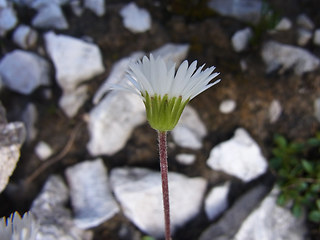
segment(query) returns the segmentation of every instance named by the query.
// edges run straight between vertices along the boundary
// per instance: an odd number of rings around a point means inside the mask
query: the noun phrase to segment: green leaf
[[[316,146],[320,145],[320,139],[316,138],[311,138],[307,140],[307,144],[310,146]]]
[[[282,193],[278,196],[277,202],[279,204],[277,205],[284,206],[288,200],[288,198],[286,194]]]
[[[320,183],[315,183],[311,185],[310,189],[311,191],[316,193],[320,192]]]
[[[287,147],[287,143],[288,144],[286,139],[281,135],[277,135],[279,134],[275,135],[274,140],[274,141],[278,147],[283,148]]]
[[[320,211],[316,210],[314,210],[310,212],[308,216],[308,219],[313,222],[318,223],[320,223]]]
[[[320,199],[317,199],[316,202],[317,207],[320,212]]]
[[[301,204],[297,203],[295,203],[292,209],[292,212],[294,216],[298,218],[299,217],[301,216],[302,212],[302,208]]]
[[[144,236],[144,238],[143,236],[141,240],[154,240],[156,239],[150,236]]]
[[[308,161],[304,159],[303,158],[302,163],[303,168],[307,173],[311,173],[309,174],[313,173],[313,164]]]

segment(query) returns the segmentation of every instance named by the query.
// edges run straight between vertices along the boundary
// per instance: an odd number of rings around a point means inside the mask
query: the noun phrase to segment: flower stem
[[[167,132],[165,131],[158,131],[159,150],[160,160],[161,177],[162,183],[163,204],[164,210],[165,230],[165,240],[170,240],[170,213],[169,198],[168,177],[168,173],[167,152],[167,139],[166,141],[167,136]]]

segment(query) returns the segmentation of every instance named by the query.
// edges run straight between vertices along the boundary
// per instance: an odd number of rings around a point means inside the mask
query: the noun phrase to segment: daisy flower
[[[182,63],[176,71],[176,64],[172,62],[167,62],[161,57],[154,58],[152,53],[149,58],[145,56],[140,60],[130,65],[127,77],[132,84],[120,87],[123,89],[137,94],[141,96],[146,108],[147,118],[151,126],[158,131],[170,131],[176,126],[187,103],[195,97],[220,81],[218,80],[212,82],[210,81],[220,73],[214,73],[215,66],[203,70],[204,66],[203,65],[197,69],[197,61],[192,62],[189,66],[187,59]]]

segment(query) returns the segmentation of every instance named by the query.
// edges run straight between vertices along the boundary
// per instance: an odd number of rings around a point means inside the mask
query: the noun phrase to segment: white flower
[[[137,94],[142,97],[143,100],[146,107],[147,117],[151,126],[157,130],[162,131],[168,131],[173,129],[177,123],[186,104],[195,97],[220,81],[219,79],[211,83],[211,80],[216,77],[219,73],[214,73],[215,66],[202,70],[205,66],[203,65],[197,69],[197,61],[192,62],[189,67],[188,61],[186,59],[175,72],[176,64],[171,62],[166,62],[160,57],[154,58],[152,54],[149,58],[144,55],[143,59],[129,66],[130,69],[127,76],[132,85],[121,86],[120,88]]]
[[[3,240],[34,240],[36,239],[36,235],[38,231],[38,226],[32,215],[29,213],[25,213],[22,218],[17,212],[12,214],[11,215],[8,219],[4,218],[0,219],[0,239]]]

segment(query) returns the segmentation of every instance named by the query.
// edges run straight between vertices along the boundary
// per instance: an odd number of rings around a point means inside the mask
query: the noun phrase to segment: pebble
[[[195,150],[201,149],[203,144],[202,143],[203,138],[207,135],[207,130],[204,124],[201,120],[196,111],[192,107],[187,105],[185,108],[177,125],[171,132],[174,141],[178,146]]]
[[[297,38],[297,42],[299,46],[303,46],[307,45],[312,38],[313,34],[311,31],[306,29],[300,28],[299,30],[298,28],[297,34],[298,34]]]
[[[245,50],[248,46],[249,42],[253,35],[252,29],[248,27],[244,29],[238,31],[233,35],[231,40],[233,48],[236,52],[241,52]]]
[[[160,172],[157,172],[141,168],[117,168],[112,170],[110,179],[112,188],[117,199],[121,205],[125,216],[129,219],[141,230],[149,235],[159,238],[164,235],[164,223]],[[191,221],[194,217],[200,213],[203,196],[205,192],[207,184],[206,180],[200,177],[194,178],[189,178],[181,174],[169,172],[170,205],[172,233],[174,233],[176,229]]]
[[[314,33],[313,43],[316,45],[320,46],[320,29],[316,29]]]
[[[310,30],[313,30],[315,26],[312,20],[305,14],[300,14],[297,18],[297,25],[302,28]]]
[[[265,173],[268,167],[267,162],[265,158],[262,154],[261,150],[257,143],[253,140],[246,130],[242,128],[237,128],[234,135],[231,139],[217,145],[211,150],[209,158],[207,161],[207,163],[211,169],[218,171],[222,171],[228,174],[238,178],[245,182],[248,182],[256,178]]]
[[[196,156],[194,154],[190,154],[183,153],[176,155],[176,160],[180,163],[184,165],[192,165],[196,160]]]
[[[273,41],[267,41],[263,46],[261,54],[263,59],[267,66],[267,72],[269,73],[280,68],[279,73],[283,73],[287,70],[293,68],[295,74],[300,75],[304,73],[309,72],[316,70],[319,66],[320,62],[319,58],[312,54],[308,51],[302,48],[284,44]]]
[[[54,3],[49,3],[39,8],[37,13],[32,20],[32,26],[39,28],[50,29],[56,29],[61,30],[68,29],[68,23],[62,11],[60,6]]]
[[[33,141],[36,137],[38,133],[38,128],[37,130],[36,124],[38,120],[38,112],[36,106],[32,103],[28,103],[22,113],[21,118],[21,119],[25,125],[27,133],[26,141],[29,143]]]
[[[275,28],[275,30],[280,31],[286,31],[291,29],[292,25],[292,24],[291,20],[285,17],[283,17],[278,23]]]
[[[231,99],[226,99],[228,100],[224,100],[220,103],[219,107],[219,111],[224,114],[229,114],[233,112],[235,110],[236,106],[236,101],[235,101]]]
[[[15,30],[13,34],[13,41],[20,47],[24,49],[28,49],[34,47],[37,42],[38,36],[37,32],[35,30],[28,26],[23,24],[20,24]]]
[[[98,16],[100,17],[104,15],[105,13],[105,0],[85,0],[84,3],[84,7],[91,10],[92,11]]]
[[[277,100],[273,100],[270,105],[269,110],[269,119],[270,123],[274,123],[278,120],[282,113],[282,107],[279,101]]]
[[[305,222],[305,218],[295,218],[292,214],[288,208],[282,207],[277,204],[277,196],[279,192],[275,187],[271,192],[262,202],[259,207],[252,212],[245,220],[236,234],[233,239],[240,240],[269,240],[273,239],[284,240],[288,239],[293,240],[304,240],[307,232],[304,224]]]
[[[1,59],[0,66],[0,74],[2,78],[4,85],[10,89],[19,93],[27,95],[32,93],[34,90],[40,86],[44,86],[49,85],[50,81],[50,68],[48,62],[43,58],[33,53],[22,50],[15,50],[9,53],[8,53]],[[19,71],[16,70],[19,69]]]
[[[120,14],[121,15],[123,19],[123,23],[125,27],[134,33],[141,33],[147,31],[151,28],[151,17],[149,13],[146,9],[140,8],[133,2],[131,2],[125,6],[121,9]]]
[[[0,8],[0,36],[3,37],[5,36],[7,32],[15,27],[18,22],[18,20],[15,11],[10,7],[6,7],[4,8]]]
[[[113,217],[119,210],[119,209],[113,197],[109,188],[107,174],[107,170],[101,159],[96,159],[91,161],[89,160],[82,162],[68,168],[65,173],[69,184],[70,190],[71,202],[75,215],[74,223],[80,228],[85,229],[95,227]]]
[[[229,203],[228,202],[228,196],[230,188],[230,182],[227,182],[220,186],[213,187],[208,194],[205,200],[205,211],[207,216],[209,220],[213,221],[215,219],[224,212],[227,208]]]
[[[42,159],[40,160],[44,160],[48,159],[51,155],[52,157],[53,151],[50,145],[43,141],[39,141],[35,147],[35,152],[38,158]]]

